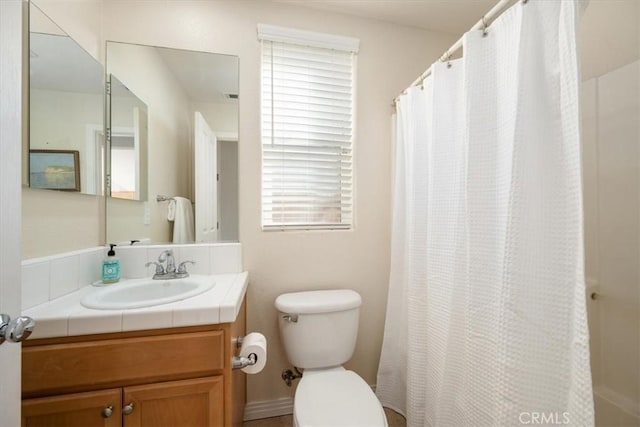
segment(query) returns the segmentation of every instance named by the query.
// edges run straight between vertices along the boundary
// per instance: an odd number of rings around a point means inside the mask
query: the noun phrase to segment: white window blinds
[[[264,229],[351,228],[353,215],[353,169],[352,165],[353,121],[353,52],[262,39],[262,224]]]

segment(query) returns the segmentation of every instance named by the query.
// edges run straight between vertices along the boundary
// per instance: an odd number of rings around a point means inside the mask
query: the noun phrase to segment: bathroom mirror
[[[108,78],[107,105],[109,129],[109,150],[107,174],[107,186],[108,196],[125,199],[147,201],[147,181],[148,177],[147,166],[148,125],[147,106],[114,75],[110,74]]]
[[[122,243],[138,240],[144,243],[184,243],[238,240],[238,58],[234,56],[107,41],[106,50],[106,67],[111,83],[110,112],[111,120],[107,125],[112,136],[110,155],[111,165],[107,168],[112,197],[107,197],[106,234],[108,242]],[[119,145],[126,142],[117,140],[119,128],[127,128],[128,124],[118,123],[117,116],[138,120],[138,126],[133,126],[133,134],[137,128],[147,145],[139,150],[141,192],[131,198],[128,190],[120,193],[114,182]],[[191,223],[178,217],[190,208],[193,214]],[[131,136],[127,148],[131,159]],[[192,235],[184,234],[184,229],[192,229]],[[123,166],[132,174],[131,166]]]
[[[63,31],[31,2],[30,6],[29,59],[29,94],[29,145],[25,165],[29,171],[27,177],[30,188],[59,190],[89,194],[101,194],[104,129],[104,70],[101,64]]]

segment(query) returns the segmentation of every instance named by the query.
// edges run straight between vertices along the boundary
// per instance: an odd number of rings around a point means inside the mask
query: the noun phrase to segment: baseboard
[[[290,397],[291,398],[282,398],[273,400],[250,402],[246,404],[244,414],[244,421],[288,415],[293,413],[293,405],[294,399]]]

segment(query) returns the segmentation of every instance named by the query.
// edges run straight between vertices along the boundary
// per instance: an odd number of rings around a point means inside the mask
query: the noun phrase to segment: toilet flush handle
[[[291,323],[297,323],[298,321],[298,315],[296,314],[283,314],[282,316],[283,320],[284,320]]]

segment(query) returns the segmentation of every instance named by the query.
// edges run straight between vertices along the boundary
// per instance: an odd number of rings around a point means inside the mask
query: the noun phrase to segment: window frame
[[[351,230],[355,229],[356,207],[356,177],[355,168],[357,129],[356,123],[357,103],[357,55],[359,48],[359,39],[306,31],[263,24],[258,24],[258,38],[261,42],[260,55],[260,144],[261,160],[260,215],[261,231],[304,231]],[[292,223],[280,222],[272,224],[265,224],[265,171],[264,112],[264,96],[263,79],[265,71],[264,62],[264,42],[274,42],[313,48],[317,48],[342,51],[351,54],[351,117],[351,137],[349,142],[350,158],[350,207],[349,211],[350,215],[347,222],[307,223]],[[340,185],[339,208],[342,216],[343,204],[343,187]]]

